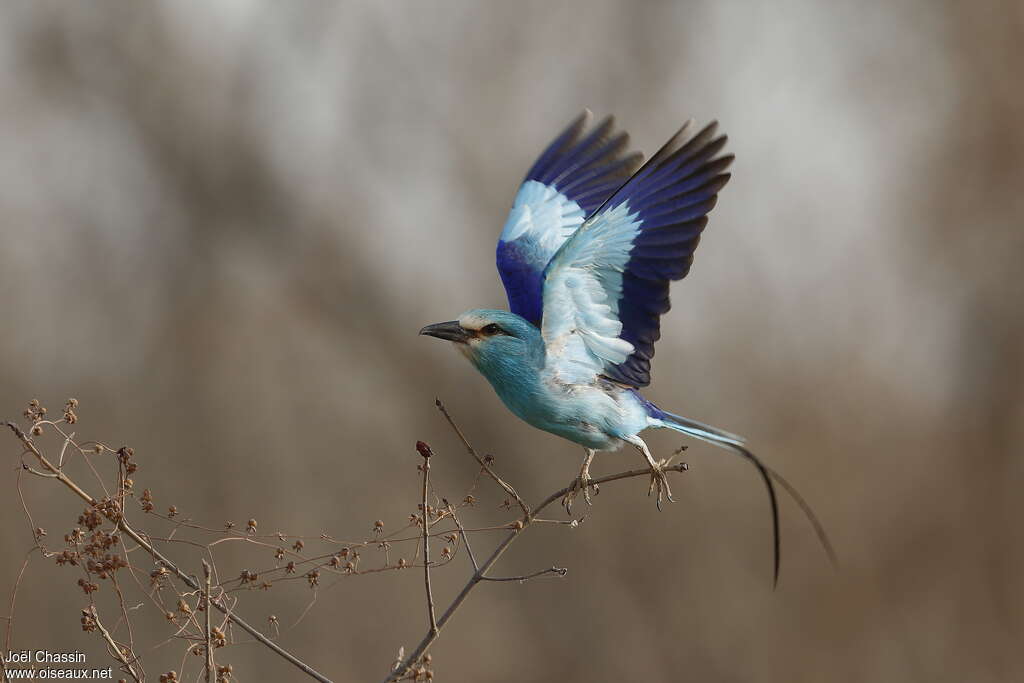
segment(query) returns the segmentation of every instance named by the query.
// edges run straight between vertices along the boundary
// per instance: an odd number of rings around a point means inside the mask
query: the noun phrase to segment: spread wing
[[[688,273],[699,238],[719,192],[731,176],[724,172],[734,157],[716,156],[725,144],[726,136],[715,137],[716,123],[711,124],[689,139],[692,120],[600,207],[561,247],[547,267],[543,288],[543,319],[541,329],[550,366],[566,381],[583,382],[600,375],[629,386],[642,387],[650,384],[650,364],[660,332],[660,316],[670,309],[669,281],[682,279]]]
[[[496,257],[497,267],[508,296],[510,310],[539,326],[542,315],[543,273],[553,255],[584,222],[587,216],[603,203],[638,167],[642,157],[639,153],[624,155],[629,136],[624,132],[615,134],[613,117],[606,118],[590,132],[583,135],[592,115],[586,110],[550,143],[527,174],[517,194],[497,246]]]

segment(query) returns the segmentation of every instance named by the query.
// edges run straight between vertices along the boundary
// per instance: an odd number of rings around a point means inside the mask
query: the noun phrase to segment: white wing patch
[[[515,198],[514,203],[500,237],[501,241],[508,243],[526,236],[544,253],[550,256],[583,224],[585,217],[584,211],[577,202],[573,201],[553,187],[534,180],[529,180],[523,183]]]
[[[610,210],[599,213],[582,226],[563,246],[554,257],[547,271],[543,294],[544,314],[542,324],[542,335],[546,345],[548,367],[562,382],[589,382],[607,366],[624,362],[634,351],[633,345],[619,337],[623,327],[618,315],[618,303],[622,293],[622,279],[641,221],[631,214],[625,202]]]

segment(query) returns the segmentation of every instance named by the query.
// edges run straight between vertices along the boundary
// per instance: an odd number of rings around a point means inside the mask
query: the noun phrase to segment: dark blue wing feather
[[[589,216],[552,257],[543,277],[543,316],[541,331],[548,349],[547,365],[564,382],[586,382],[599,375],[635,388],[650,384],[650,364],[660,332],[660,317],[670,309],[669,282],[686,277],[709,212],[714,207],[718,192],[730,178],[725,171],[733,157],[717,155],[725,144],[725,137],[715,137],[715,123],[688,139],[689,124],[679,131],[661,150]],[[585,162],[587,154],[574,157]]]
[[[669,286],[671,281],[684,278],[689,271],[700,236],[707,222],[706,214],[715,206],[718,192],[731,176],[723,172],[734,158],[730,155],[715,158],[725,144],[726,136],[714,137],[717,124],[712,123],[684,144],[679,146],[685,128],[671,140],[601,207],[600,211],[609,211],[625,203],[630,214],[639,224],[622,277],[622,287],[617,309],[622,328],[620,338],[633,345],[634,351],[625,362],[606,366],[604,374],[612,379],[637,388],[650,384],[650,364],[654,354],[654,345],[660,336],[660,317],[670,309]]]

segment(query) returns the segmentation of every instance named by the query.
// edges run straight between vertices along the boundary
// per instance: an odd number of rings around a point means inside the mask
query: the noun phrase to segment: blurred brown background
[[[517,422],[464,360],[415,331],[473,307],[506,305],[493,265],[493,246],[518,183],[542,146],[584,106],[616,117],[649,155],[688,117],[720,120],[738,160],[687,280],[676,285],[648,396],[665,407],[746,435],[754,450],[799,487],[829,528],[843,563],[834,573],[795,505],[783,499],[783,575],[771,592],[768,504],[752,467],[697,443],[686,454],[692,470],[674,485],[678,501],[658,515],[641,479],[605,487],[582,528],[536,528],[509,552],[502,574],[566,565],[567,578],[481,586],[433,649],[438,678],[448,681],[1009,681],[1024,678],[1024,548],[1020,542],[1022,443],[1024,140],[1024,6],[1020,3],[610,2],[104,3],[9,2],[0,9],[0,269],[4,334],[0,335],[0,418],[13,419],[34,396],[56,410],[68,395],[81,400],[78,435],[136,447],[140,484],[201,521],[260,519],[261,530],[363,537],[377,517],[397,526],[416,506],[415,440],[434,444],[439,489],[458,496],[475,470],[432,406],[442,396],[473,440],[530,501],[568,483],[578,467],[579,448]],[[426,629],[419,572],[363,576],[322,591],[310,614],[281,641],[338,680],[379,680],[400,646],[413,647]],[[99,638],[79,630],[77,575],[36,558],[19,596],[14,647],[87,650],[92,666],[107,666]],[[0,586],[7,593],[30,542],[13,484],[18,445],[9,436],[0,528]],[[79,505],[40,479],[25,487],[39,522],[59,538],[73,523]],[[261,648],[244,644],[226,654],[240,680],[299,680],[299,675]],[[273,610],[290,624],[304,607],[309,591],[295,588],[243,598],[240,611],[260,623]],[[142,649],[151,675],[178,666],[183,647]],[[137,636],[153,645],[168,631],[148,605],[137,613]],[[446,603],[468,570],[462,562],[437,572],[439,601]],[[638,465],[635,452],[599,456],[597,473]],[[225,549],[225,567],[246,566],[252,551]],[[500,518],[492,488],[477,519]],[[680,443],[670,434],[651,438],[662,455]]]

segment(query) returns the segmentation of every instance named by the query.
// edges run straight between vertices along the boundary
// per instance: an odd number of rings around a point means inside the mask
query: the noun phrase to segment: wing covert
[[[629,136],[624,132],[614,133],[614,120],[609,116],[584,136],[592,114],[585,110],[545,149],[528,172],[516,196],[496,249],[497,267],[508,296],[510,310],[539,326],[542,316],[543,273],[552,256],[583,223],[589,213],[604,202],[630,175],[640,163],[641,154],[625,154]]]

